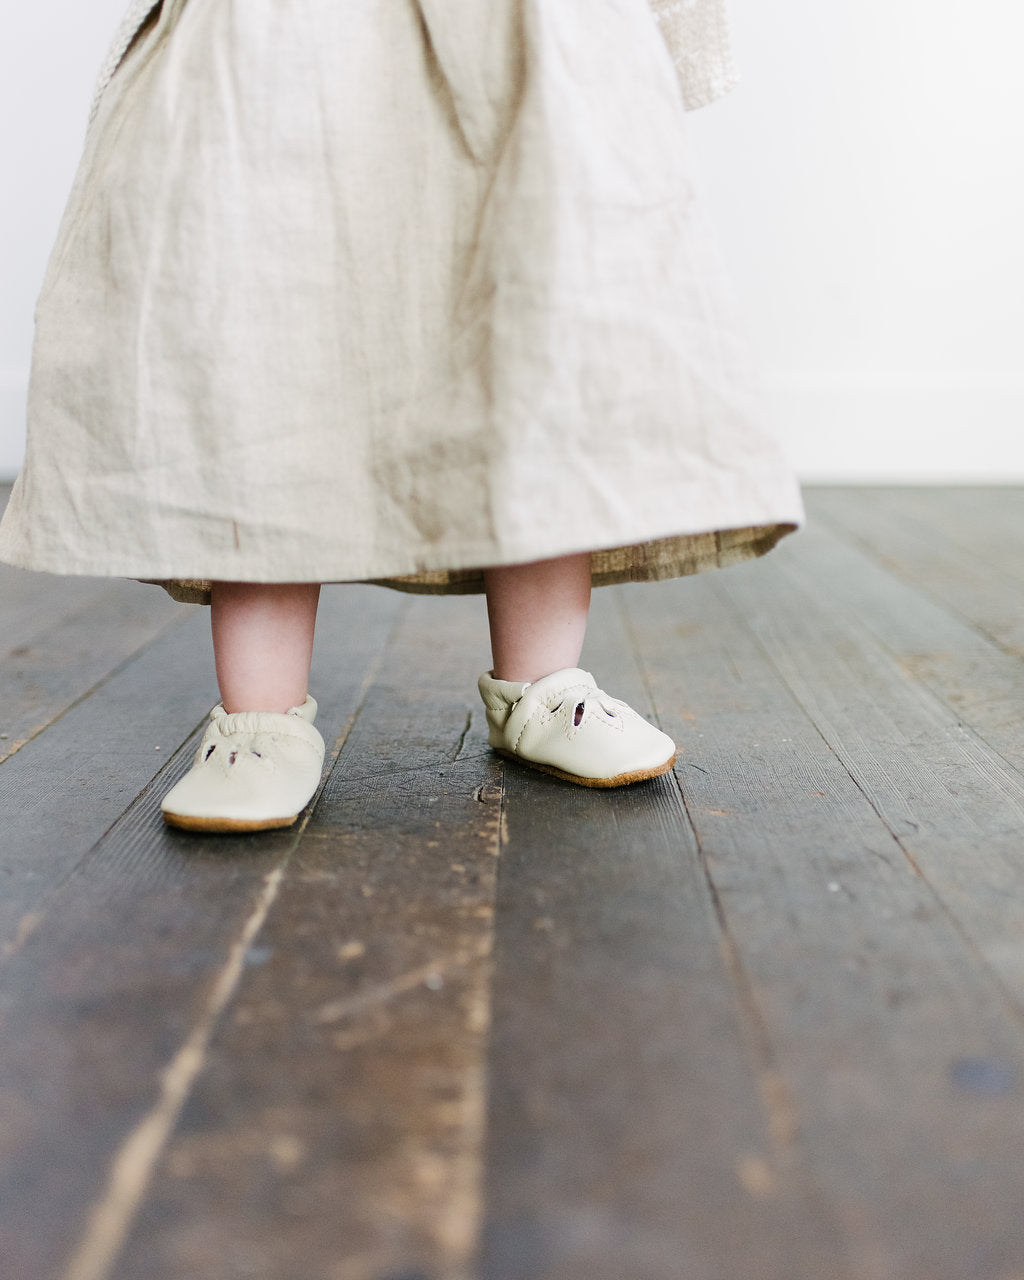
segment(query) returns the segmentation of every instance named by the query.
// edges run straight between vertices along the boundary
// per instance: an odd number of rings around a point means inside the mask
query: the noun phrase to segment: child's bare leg
[[[284,712],[303,703],[306,696],[320,586],[314,583],[270,584],[215,582],[212,589],[211,620],[217,677],[224,708],[229,713],[244,711]]]
[[[591,589],[591,554],[583,553],[523,564],[486,569],[485,582],[495,678],[502,680],[534,682],[555,671],[578,666],[587,624]]]
[[[486,708],[490,746],[541,770],[588,787],[618,786],[658,776],[672,768],[676,748],[671,739],[620,701],[602,692],[588,673],[577,670],[588,617],[591,579],[591,555],[583,554],[484,571],[491,634],[494,669],[480,678],[479,687]]]
[[[315,793],[321,778],[325,742],[313,724],[317,704],[306,696],[319,591],[319,584],[254,584],[214,582],[211,615],[217,675],[224,706],[213,711],[190,769],[162,800],[164,821],[175,828],[210,833],[256,831],[290,826]]]

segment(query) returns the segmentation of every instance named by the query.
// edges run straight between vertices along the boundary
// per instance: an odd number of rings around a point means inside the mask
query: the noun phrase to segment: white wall
[[[78,160],[95,77],[127,0],[36,0],[4,9],[0,47],[0,243],[0,478],[9,478],[21,464],[24,432],[24,406],[31,339],[32,312],[49,251]]]
[[[1003,0],[860,0],[856,2],[732,0],[743,82],[732,98],[692,118],[722,247],[766,372],[776,420],[804,477],[824,479],[1024,480],[1024,83],[1019,52],[1024,45],[1024,10]]]
[[[1024,159],[1024,79],[1018,66],[1024,41],[1024,10],[1003,0],[860,0],[856,2],[732,0],[743,85],[730,99],[692,117],[713,216],[765,372],[772,414],[801,473],[808,479],[1024,479]],[[79,150],[92,81],[124,0],[37,0],[6,16],[0,54],[0,365],[0,475],[11,475],[20,463],[32,306]]]

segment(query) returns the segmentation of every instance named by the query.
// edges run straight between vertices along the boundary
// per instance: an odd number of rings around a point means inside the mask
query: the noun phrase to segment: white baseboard
[[[997,374],[923,379],[863,378],[841,375],[773,375],[767,382],[769,406],[780,436],[799,477],[808,483],[1024,483],[1024,377]],[[23,462],[25,406],[28,377],[26,370],[0,370],[0,481],[13,479]]]
[[[768,379],[769,402],[776,427],[796,471],[805,482],[844,483],[1024,483],[1024,376],[995,374],[908,378],[807,375],[775,376]]]

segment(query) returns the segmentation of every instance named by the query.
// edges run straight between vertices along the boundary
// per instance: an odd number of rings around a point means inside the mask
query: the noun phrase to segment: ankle
[[[574,669],[578,663],[572,662],[555,665],[536,663],[532,665],[523,664],[510,668],[515,674],[506,674],[504,670],[495,668],[492,673],[493,678],[504,683],[517,684],[533,684],[547,676],[563,670]]]
[[[279,690],[253,689],[233,689],[226,693],[221,689],[221,705],[228,714],[251,712],[287,713],[294,708],[302,706],[307,699],[307,692],[304,688],[296,697],[289,694],[282,695]]]

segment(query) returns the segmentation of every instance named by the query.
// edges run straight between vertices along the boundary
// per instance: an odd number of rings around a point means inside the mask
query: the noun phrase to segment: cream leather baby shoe
[[[210,714],[210,720],[189,772],[174,786],[161,803],[164,820],[170,826],[202,832],[244,832],[291,826],[319,786],[325,749],[323,739],[313,725],[318,704],[308,695],[304,704],[285,713],[265,712],[226,713],[220,704]]]
[[[580,669],[564,669],[532,683],[502,681],[485,672],[478,685],[487,713],[490,746],[500,753],[559,777],[589,787],[614,787],[656,777],[671,769],[677,752],[673,741],[624,703],[599,690],[591,674]]]

